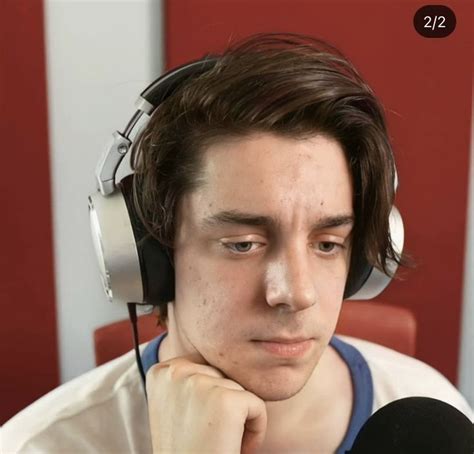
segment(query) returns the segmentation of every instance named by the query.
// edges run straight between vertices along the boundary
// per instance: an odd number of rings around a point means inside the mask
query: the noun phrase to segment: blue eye
[[[251,242],[238,242],[236,243],[227,243],[226,246],[230,248],[228,249],[235,250],[236,252],[243,253],[248,252],[251,250],[251,246],[255,243]],[[243,247],[240,246],[244,245],[243,246]]]

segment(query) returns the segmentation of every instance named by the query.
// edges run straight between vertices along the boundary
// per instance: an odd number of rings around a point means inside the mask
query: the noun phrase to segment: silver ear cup
[[[367,279],[360,289],[353,295],[346,299],[351,300],[365,300],[372,299],[379,295],[389,284],[392,278],[387,275],[376,268],[372,267],[372,270]],[[389,225],[393,248],[399,254],[401,254],[403,250],[404,240],[404,228],[402,218],[398,210],[394,205],[392,208],[389,219]],[[393,275],[396,271],[398,267],[397,263],[393,261],[389,261],[387,265],[389,272]]]
[[[89,211],[92,237],[98,261],[103,287],[109,301],[120,303],[134,302],[143,303],[143,290],[138,253],[134,235],[125,201],[121,191],[116,191],[105,198],[99,191],[89,197]]]

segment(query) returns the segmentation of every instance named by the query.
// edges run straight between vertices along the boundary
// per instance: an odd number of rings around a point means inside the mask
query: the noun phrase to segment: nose
[[[272,307],[280,306],[285,307],[292,311],[300,311],[312,306],[317,302],[317,295],[315,279],[310,264],[310,259],[308,250],[304,247],[293,246],[282,252],[280,256],[273,261],[269,263],[266,274],[266,300],[268,305]]]

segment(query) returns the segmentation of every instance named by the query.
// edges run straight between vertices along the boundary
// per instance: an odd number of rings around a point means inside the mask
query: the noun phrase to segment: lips
[[[257,341],[266,342],[281,343],[286,344],[297,343],[306,341],[311,339],[312,338],[304,337],[287,338],[283,337],[276,337],[272,338],[264,339],[260,339]]]
[[[276,337],[263,340],[258,340],[254,341],[257,347],[261,349],[265,352],[276,356],[288,358],[302,357],[307,353],[314,344],[314,339],[301,337],[291,338]]]

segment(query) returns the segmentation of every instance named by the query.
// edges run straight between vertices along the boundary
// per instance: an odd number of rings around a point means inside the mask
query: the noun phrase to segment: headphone
[[[119,183],[114,180],[120,163],[131,147],[130,135],[143,115],[151,116],[157,107],[187,80],[198,76],[214,67],[218,59],[207,57],[179,67],[164,74],[149,85],[140,95],[135,105],[137,109],[122,132],[114,131],[112,143],[104,152],[96,167],[97,192],[89,197],[89,211],[93,242],[99,265],[101,279],[108,299],[114,302],[153,305],[174,300],[175,272],[164,247],[155,239],[149,235],[135,212],[132,199],[133,175],[126,177]],[[345,286],[344,299],[372,299],[381,293],[392,279],[369,264],[364,257],[359,257],[350,264],[354,271]],[[393,205],[388,222],[394,251],[401,254],[404,242],[404,228],[401,216],[397,208]],[[396,262],[388,261],[388,270],[393,276],[398,266]],[[394,190],[398,185],[398,178],[394,179]]]

